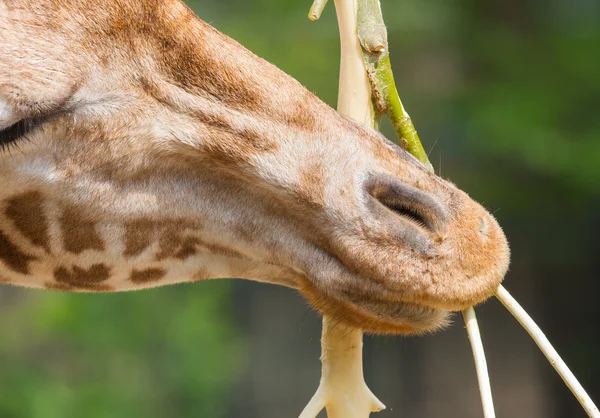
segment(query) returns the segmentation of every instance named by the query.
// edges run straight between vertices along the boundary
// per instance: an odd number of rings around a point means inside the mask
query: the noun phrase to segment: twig
[[[310,10],[308,15],[309,19],[314,21],[319,19],[328,1],[329,0],[315,0]]]
[[[433,168],[421,143],[420,139],[408,113],[403,106],[397,90],[391,65],[388,46],[387,33],[380,6],[379,0],[358,0],[357,18],[358,22],[358,35],[363,51],[363,55],[373,94],[373,99],[378,121],[383,114],[387,115],[403,147],[425,165],[433,173]]]
[[[478,380],[482,404],[485,418],[495,418],[494,408],[490,382],[483,345],[474,309],[472,307],[463,311],[463,315],[472,349]]]
[[[533,320],[503,286],[499,286],[496,295],[498,299],[517,320],[529,334],[572,392],[585,410],[589,417],[600,418],[600,413],[598,409],[584,389],[564,362],[541,330]]]
[[[315,418],[325,407],[329,418],[366,418],[372,412],[380,411],[385,407],[368,388],[364,380],[362,362],[362,330],[348,327],[342,324],[333,324],[330,318],[324,316],[323,320],[322,343],[322,375],[319,387],[311,400],[302,412],[299,418]]]
[[[376,412],[386,408],[370,390],[364,381],[362,361],[362,330],[352,328],[340,323],[332,323],[332,319],[324,315],[322,337],[322,374],[320,384],[315,394],[301,414],[299,418],[315,418],[324,407],[329,418],[368,418],[371,412]],[[341,51],[338,108],[339,112],[373,128],[376,120],[371,100],[372,94],[362,56],[361,47],[357,36],[356,9],[354,0],[335,0],[335,4],[340,34]],[[316,0],[309,16],[313,16],[313,11],[317,11],[317,18],[325,2]]]
[[[340,70],[337,111],[365,125],[373,127],[376,121],[376,115],[371,101],[372,93],[363,59],[361,46],[357,34],[357,13],[354,0],[334,0],[339,27],[341,51],[340,62]]]

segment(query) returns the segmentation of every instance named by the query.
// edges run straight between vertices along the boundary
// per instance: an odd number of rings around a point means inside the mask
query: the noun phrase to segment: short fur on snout
[[[373,333],[413,333],[434,330],[446,323],[448,312],[479,303],[493,294],[508,268],[509,253],[506,238],[491,215],[452,184],[426,171],[420,163],[376,132],[361,126],[335,112],[293,79],[199,19],[180,0],[16,0],[0,3],[0,147],[20,146],[21,153],[0,153],[0,282],[63,291],[108,292],[134,290],[176,283],[234,276],[298,288],[317,310]]]
[[[371,215],[361,217],[361,221],[352,234],[331,233],[328,245],[334,258],[342,265],[343,274],[313,273],[318,279],[308,281],[302,288],[315,307],[324,313],[373,333],[421,333],[436,330],[446,325],[450,311],[458,311],[482,302],[494,294],[508,268],[510,252],[506,238],[496,220],[486,210],[453,184],[429,172],[413,158],[398,147],[372,135],[374,141],[379,141],[386,153],[378,152],[377,159],[383,166],[394,167],[395,176],[371,172],[364,183],[363,211]],[[338,281],[333,278],[341,276],[345,278]]]

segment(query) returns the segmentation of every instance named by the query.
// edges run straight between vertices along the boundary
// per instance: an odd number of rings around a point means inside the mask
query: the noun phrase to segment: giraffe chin
[[[365,333],[385,335],[401,334],[406,335],[418,335],[435,332],[448,326],[451,322],[451,316],[452,312],[423,305],[403,302],[395,302],[366,300],[345,300],[334,296],[321,294],[312,284],[305,282],[300,290],[312,306],[323,315],[331,317],[334,322],[338,321],[347,325],[362,329]]]

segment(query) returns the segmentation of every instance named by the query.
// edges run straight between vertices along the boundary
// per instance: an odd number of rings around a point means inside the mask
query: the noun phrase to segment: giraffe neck
[[[256,262],[243,245],[238,245],[239,252],[231,242],[218,242],[207,236],[207,228],[199,221],[175,215],[170,218],[150,212],[144,217],[104,216],[100,221],[93,212],[47,196],[43,190],[34,188],[24,191],[0,189],[0,281],[27,287],[71,291],[106,292],[125,291],[214,278],[241,277],[262,281],[274,277],[279,277],[278,283],[295,287],[296,274],[290,269],[274,263]]]

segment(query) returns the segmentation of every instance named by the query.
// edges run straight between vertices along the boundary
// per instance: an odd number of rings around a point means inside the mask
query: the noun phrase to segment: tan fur
[[[21,150],[0,153],[0,281],[24,286],[71,291],[123,291],[212,278],[239,277],[298,288],[316,309],[371,332],[410,333],[430,331],[445,325],[448,313],[480,302],[491,296],[507,271],[509,255],[506,239],[493,217],[454,185],[426,171],[415,159],[377,133],[336,113],[290,77],[200,20],[180,0],[0,0],[0,133],[22,119],[36,121],[37,126],[18,143]]]

